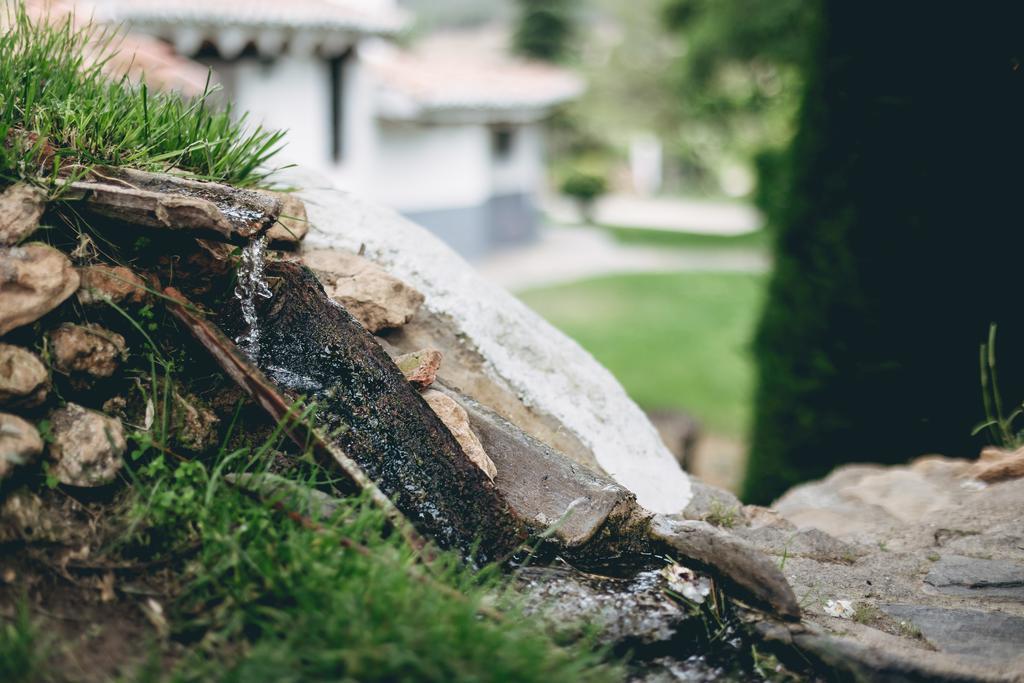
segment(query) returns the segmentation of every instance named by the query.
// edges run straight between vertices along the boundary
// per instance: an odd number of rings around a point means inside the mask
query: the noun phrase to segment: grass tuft
[[[704,518],[705,521],[715,526],[729,529],[734,528],[739,521],[739,510],[737,506],[728,506],[717,500],[713,500],[707,513]]]
[[[454,553],[442,553],[426,564],[399,534],[391,532],[385,515],[366,497],[336,498],[334,509],[325,520],[315,491],[332,491],[330,474],[296,454],[287,479],[294,483],[264,496],[230,483],[232,474],[246,474],[258,481],[283,462],[280,453],[290,448],[280,424],[264,441],[240,446],[233,435],[245,437],[241,425],[230,424],[217,453],[188,459],[168,448],[177,428],[170,417],[175,368],[154,361],[147,382],[139,384],[140,404],[153,405],[151,425],[129,435],[134,447],[129,457],[135,501],[123,544],[149,557],[177,556],[190,547],[193,551],[181,589],[168,610],[173,639],[189,646],[169,674],[151,679],[187,683],[202,681],[418,680],[431,681],[610,681],[623,679],[623,671],[587,640],[554,631],[524,613],[499,566],[474,571]],[[501,612],[500,622],[483,615]],[[137,680],[152,675],[140,669]],[[310,419],[309,410],[294,419]]]
[[[0,614],[0,680],[9,683],[19,683],[39,680],[45,671],[48,651],[41,639],[39,631],[31,619],[27,603],[23,601],[18,605],[14,614],[9,617]]]
[[[103,69],[118,48],[118,32],[92,23],[79,27],[70,16],[46,20],[30,18],[22,2],[17,2],[0,9],[0,22],[6,31],[0,37],[0,92],[5,93],[0,109],[0,182],[51,177],[101,165],[117,165],[157,171],[175,169],[205,179],[245,186],[262,184],[271,171],[265,165],[281,147],[283,133],[247,126],[246,116],[234,117],[229,107],[222,109],[211,106],[210,98],[214,91],[208,83],[204,93],[192,101],[175,94],[151,91],[144,83],[132,84],[126,76],[111,78]]]

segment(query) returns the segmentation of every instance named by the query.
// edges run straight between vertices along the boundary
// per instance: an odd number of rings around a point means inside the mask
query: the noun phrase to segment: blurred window
[[[501,127],[492,129],[492,151],[493,157],[497,160],[506,160],[511,157],[514,149],[515,141],[515,130],[509,127]]]
[[[345,68],[349,51],[329,60],[330,76],[331,127],[330,131],[331,157],[335,163],[341,162],[344,156],[345,92]]]

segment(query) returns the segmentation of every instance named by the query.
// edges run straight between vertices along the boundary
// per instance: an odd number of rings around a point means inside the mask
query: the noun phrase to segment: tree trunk
[[[751,457],[745,492],[748,502],[767,503],[797,481],[822,476],[839,463],[854,461],[901,462],[928,452],[973,458],[982,444],[969,434],[982,417],[977,358],[990,322],[999,323],[1001,379],[1008,406],[1024,399],[1024,319],[1019,310],[1021,223],[1019,167],[1024,156],[1024,72],[1019,27],[1024,19],[1020,4],[977,7],[895,4],[881,12],[872,4],[827,0],[821,3],[820,34],[809,65],[798,133],[791,151],[790,189],[771,223],[779,227],[774,273],[756,341],[759,381]]]

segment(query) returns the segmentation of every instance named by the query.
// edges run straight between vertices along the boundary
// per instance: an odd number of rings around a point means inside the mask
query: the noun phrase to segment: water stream
[[[264,274],[267,240],[264,235],[251,240],[242,252],[241,261],[237,273],[237,282],[234,292],[236,298],[240,301],[242,316],[247,326],[247,331],[234,340],[251,361],[257,362],[260,354],[260,330],[256,305],[256,297],[271,299],[273,295],[265,279]]]

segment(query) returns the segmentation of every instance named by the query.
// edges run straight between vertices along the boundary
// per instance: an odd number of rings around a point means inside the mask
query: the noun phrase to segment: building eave
[[[402,10],[352,12],[347,14],[340,5],[334,12],[316,12],[317,3],[300,5],[289,2],[272,3],[259,0],[250,3],[204,0],[100,0],[96,6],[97,17],[106,21],[126,24],[133,30],[153,35],[172,43],[178,53],[191,56],[211,44],[223,58],[233,59],[252,47],[262,57],[273,57],[284,53],[319,54],[330,56],[341,54],[361,38],[369,36],[391,36],[406,28],[410,16]],[[319,3],[330,9],[331,3]]]

